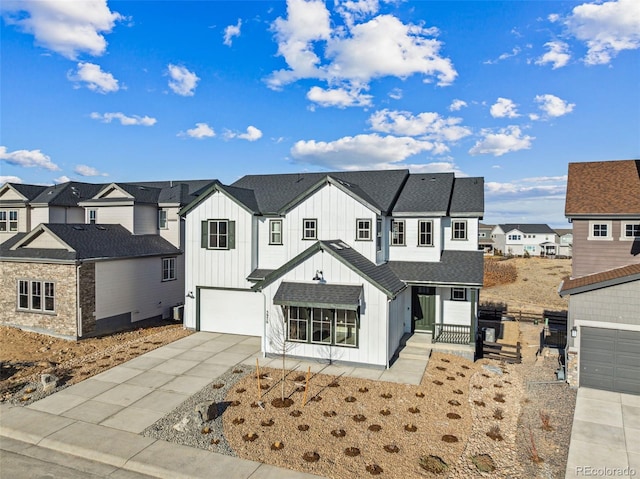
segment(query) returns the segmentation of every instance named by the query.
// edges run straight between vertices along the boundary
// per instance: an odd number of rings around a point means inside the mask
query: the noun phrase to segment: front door
[[[412,307],[413,329],[415,331],[433,332],[435,320],[435,301],[436,299],[434,287],[414,286],[412,288]]]

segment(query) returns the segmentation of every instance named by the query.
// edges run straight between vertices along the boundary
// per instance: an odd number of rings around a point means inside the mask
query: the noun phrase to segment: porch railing
[[[465,325],[443,324],[435,324],[432,342],[455,344],[469,344],[473,342],[471,336],[471,326]]]

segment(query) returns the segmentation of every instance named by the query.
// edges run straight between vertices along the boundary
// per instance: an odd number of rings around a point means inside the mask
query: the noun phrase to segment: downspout
[[[77,299],[76,297],[77,304],[76,308],[77,312],[77,338],[81,338],[83,333],[82,326],[82,310],[80,300],[81,300],[80,285],[80,269],[83,265],[82,262],[78,262],[76,269],[76,285]]]
[[[263,297],[263,309],[264,313],[263,322],[263,330],[262,347],[262,351],[263,357],[266,357],[266,326],[268,318],[268,312],[266,306],[266,296],[263,290],[261,290],[260,293]]]
[[[391,303],[392,299],[387,298],[387,318],[386,325],[387,323],[386,332],[386,365],[386,369],[390,369],[389,347],[390,327],[391,307]]]

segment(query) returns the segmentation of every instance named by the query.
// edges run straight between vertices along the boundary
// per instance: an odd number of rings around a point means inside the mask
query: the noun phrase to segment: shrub
[[[436,474],[443,474],[448,470],[448,466],[441,458],[437,456],[430,455],[428,456],[421,456],[419,459],[419,464],[421,468],[431,473]]]
[[[486,259],[484,263],[484,286],[485,288],[497,285],[513,283],[517,278],[517,270],[514,264],[508,261]]]
[[[471,460],[476,467],[478,471],[483,472],[493,472],[496,468],[495,463],[490,455],[486,454],[476,455],[471,457]]]

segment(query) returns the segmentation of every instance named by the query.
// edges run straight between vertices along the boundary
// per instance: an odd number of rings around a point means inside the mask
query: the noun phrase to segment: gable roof
[[[478,216],[482,217],[484,214],[484,178],[480,177],[468,177],[466,178],[455,178],[453,190],[450,203],[449,214],[452,216]]]
[[[77,206],[78,202],[92,198],[96,194],[103,188],[103,184],[97,184],[69,181],[71,182],[62,183],[47,187],[36,196],[29,201],[31,205],[39,204],[51,206]]]
[[[6,186],[13,189],[29,201],[38,196],[42,191],[46,189],[46,186],[32,185],[28,184],[16,183],[5,183]]]
[[[409,176],[403,188],[393,209],[393,213],[397,215],[402,215],[425,212],[430,215],[439,216],[445,216],[449,209],[450,199],[454,181],[454,173],[433,173],[431,174],[413,174]]]
[[[231,186],[248,190],[253,190],[259,211],[263,214],[281,214],[285,208],[297,203],[305,198],[329,181],[337,182],[346,192],[385,213],[390,211],[403,184],[409,174],[408,170],[386,170],[382,171],[351,171],[320,173],[308,173],[265,175],[248,175],[235,182]]]
[[[608,287],[632,281],[640,280],[640,264],[633,264],[589,275],[576,278],[565,278],[562,282],[559,288],[559,293],[561,297],[572,294],[577,294],[594,290]]]
[[[570,217],[583,216],[594,216],[640,215],[640,160],[630,160],[575,163],[570,163],[568,169],[567,193],[565,207],[565,216]]]
[[[73,261],[78,260],[93,260],[168,255],[178,255],[182,252],[159,235],[134,235],[128,230],[119,224],[55,224],[51,223],[40,225],[30,232],[19,234],[0,245],[0,258],[4,259],[59,260]],[[30,248],[26,247],[30,240],[41,234],[51,234],[62,243],[68,245],[69,249]]]
[[[443,250],[439,262],[422,262],[392,261],[388,263],[390,268],[402,281],[420,283],[439,284],[482,285],[484,273],[484,251],[463,251]]]
[[[394,274],[387,264],[376,265],[341,240],[329,240],[327,241],[318,241],[301,253],[279,268],[266,275],[264,279],[253,286],[253,290],[261,290],[315,254],[321,251],[331,254],[335,258],[365,278],[372,284],[385,293],[388,297],[393,298],[407,286]]]
[[[556,234],[555,231],[546,224],[500,224],[499,227],[503,230],[505,234],[513,230],[517,230],[525,234]]]
[[[359,304],[363,289],[362,285],[354,285],[290,282],[283,281],[276,292],[273,299],[273,303],[277,305],[292,306],[316,306],[321,305],[338,309],[357,310]]]

